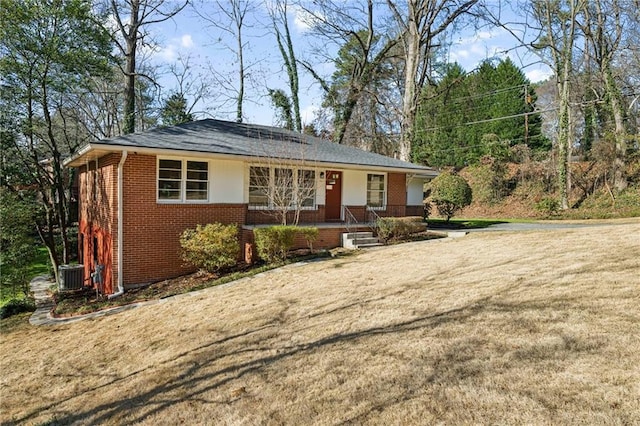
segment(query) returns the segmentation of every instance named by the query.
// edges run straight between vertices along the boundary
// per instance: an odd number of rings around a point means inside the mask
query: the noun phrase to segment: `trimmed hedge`
[[[285,225],[277,225],[275,226],[254,229],[254,235],[258,256],[268,263],[286,260],[288,252],[294,245],[296,235],[301,233],[312,250],[312,244],[317,238],[319,232],[317,228],[311,227],[301,227]]]
[[[403,239],[408,237],[412,234],[421,232],[426,229],[421,217],[384,217],[377,220],[378,237],[386,242],[392,239]]]
[[[238,229],[236,225],[224,225],[220,223],[212,223],[204,226],[199,225],[194,229],[186,229],[180,237],[180,242],[182,249],[182,257],[184,261],[208,272],[215,272],[236,265],[240,254],[240,245],[238,237]]]

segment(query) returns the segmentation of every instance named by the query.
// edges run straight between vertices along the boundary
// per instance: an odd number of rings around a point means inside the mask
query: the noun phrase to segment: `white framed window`
[[[270,177],[269,179],[270,169],[267,167],[254,167],[250,167],[249,184],[249,205],[256,207],[263,207],[265,208],[269,206],[269,185]]]
[[[299,201],[303,208],[315,208],[316,192],[316,188],[315,171],[313,170],[303,169],[298,171],[298,180],[297,178],[298,186]]]
[[[280,167],[250,166],[249,175],[249,207],[255,209],[280,209],[284,207],[290,209],[295,209],[299,206],[303,209],[316,209],[316,174],[314,170],[308,169],[299,169]]]
[[[176,159],[168,159],[158,158],[158,178],[157,199],[159,202],[192,203],[203,203],[208,201],[209,185],[209,163],[205,161],[186,160]]]
[[[367,207],[374,209],[384,209],[386,203],[385,174],[367,174]]]

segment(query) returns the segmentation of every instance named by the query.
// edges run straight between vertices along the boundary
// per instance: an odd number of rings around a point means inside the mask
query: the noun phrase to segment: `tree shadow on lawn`
[[[106,422],[124,413],[128,422],[135,423],[184,401],[199,401],[204,394],[251,373],[260,372],[286,359],[299,355],[310,354],[339,344],[350,344],[378,336],[407,333],[418,330],[431,330],[449,323],[469,324],[480,314],[514,312],[530,302],[507,303],[503,302],[495,303],[493,299],[513,292],[521,285],[515,284],[503,290],[474,301],[462,307],[424,315],[391,324],[372,327],[350,332],[334,334],[305,343],[291,344],[291,340],[268,342],[276,336],[282,320],[280,315],[259,327],[209,342],[196,348],[178,354],[162,364],[173,363],[181,359],[178,366],[170,368],[178,373],[164,383],[139,394],[71,413],[55,418],[55,422],[61,424],[88,421],[95,424]],[[465,364],[478,353],[487,352],[486,341],[477,336],[468,336],[463,340],[455,339],[446,353],[439,358],[428,376],[421,378],[423,386],[436,382],[449,383],[462,380],[469,375],[484,374],[482,367],[471,371],[465,368]],[[158,365],[154,365],[130,374],[41,408],[20,419],[15,423],[22,423],[81,395],[115,385]],[[402,398],[411,399],[422,387],[417,383],[411,390],[376,402],[370,412],[380,411],[387,405],[397,404]],[[221,359],[252,353],[257,355],[245,361],[209,372],[203,370]],[[568,336],[564,347],[558,347],[553,351],[593,350],[591,346],[581,346],[575,343],[579,338]],[[559,310],[568,308],[566,298],[546,300],[545,305],[551,307],[556,303]],[[347,310],[355,305],[351,303],[313,315],[318,316],[333,314],[341,309]],[[556,352],[546,355],[545,349],[536,350],[533,344],[531,351],[540,356],[557,356]],[[223,343],[238,341],[228,350],[221,353]],[[378,297],[365,300],[356,305],[362,306],[382,299]],[[274,333],[265,337],[260,333],[272,328]],[[503,356],[510,349],[501,347],[501,353],[494,356]],[[179,392],[180,398],[169,398],[170,393]],[[515,361],[508,368],[519,368],[519,364]]]

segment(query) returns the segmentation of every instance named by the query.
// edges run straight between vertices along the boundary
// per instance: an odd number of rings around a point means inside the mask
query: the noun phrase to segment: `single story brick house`
[[[382,216],[422,215],[423,183],[438,174],[433,169],[277,128],[208,119],[88,143],[65,162],[65,166],[77,168],[79,192],[79,257],[85,268],[85,280],[99,265],[103,265],[103,289],[106,294],[118,294],[128,288],[178,276],[194,270],[181,261],[179,237],[185,229],[212,222],[239,225],[242,245],[252,244],[254,226],[276,223],[274,200],[269,197],[282,176],[293,177],[289,196],[298,211],[300,224],[314,224],[320,228],[320,235],[313,247],[330,248],[340,246],[341,233],[345,231],[345,216],[363,222],[369,209]],[[303,195],[296,195],[293,186],[307,188]]]

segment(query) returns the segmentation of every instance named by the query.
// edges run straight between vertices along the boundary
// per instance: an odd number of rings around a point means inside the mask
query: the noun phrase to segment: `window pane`
[[[207,171],[201,172],[203,171],[193,171],[189,170],[188,172],[187,170],[187,179],[190,180],[195,180],[206,181],[208,178],[208,173]]]
[[[181,178],[181,170],[176,170],[160,169],[159,172],[159,178],[162,179],[169,179],[180,180]]]
[[[367,179],[367,205],[373,207],[384,207],[385,203],[384,175],[374,174],[368,174]]]
[[[187,190],[186,196],[187,194],[187,200],[206,200],[207,198],[207,193],[206,188],[204,191],[198,190]]]
[[[269,204],[268,194],[269,180],[269,167],[250,167],[249,192],[249,205],[265,207]]]
[[[187,169],[189,170],[202,171],[207,172],[208,170],[208,164],[207,162],[187,161]]]
[[[170,200],[176,200],[180,199],[180,191],[178,190],[164,189],[160,189],[158,192],[158,197],[159,199]]]
[[[182,162],[179,160],[159,160],[159,165],[160,169],[168,169],[181,170],[182,168]]]
[[[207,187],[207,182],[193,181],[188,181],[186,185],[188,191],[190,190],[194,190],[205,191],[206,193]]]

